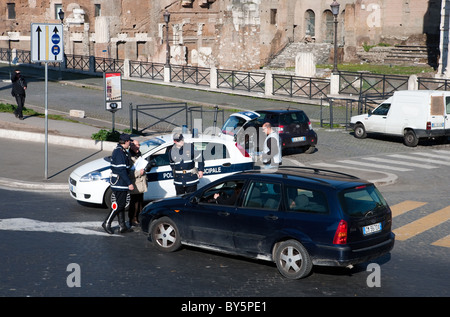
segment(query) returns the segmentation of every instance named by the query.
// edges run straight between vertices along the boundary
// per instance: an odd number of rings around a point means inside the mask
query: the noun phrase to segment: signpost
[[[63,31],[63,24],[41,23],[31,23],[31,62],[39,63],[44,62],[45,64],[45,179],[48,179],[48,62],[64,62]]]
[[[112,72],[104,72],[105,96],[105,108],[112,113],[112,130],[114,133],[115,125],[115,112],[122,108],[122,93],[121,76],[120,72],[116,73]]]

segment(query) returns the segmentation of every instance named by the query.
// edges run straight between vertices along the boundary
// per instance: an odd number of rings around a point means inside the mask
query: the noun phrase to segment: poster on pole
[[[121,72],[105,72],[104,74],[105,106],[108,111],[114,112],[122,108],[122,95],[121,76]]]

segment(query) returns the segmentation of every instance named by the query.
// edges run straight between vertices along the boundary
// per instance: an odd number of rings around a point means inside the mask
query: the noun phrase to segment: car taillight
[[[284,126],[283,125],[279,125],[278,128],[278,132],[279,134],[284,132]]]
[[[431,130],[431,122],[427,122],[426,126],[426,130]]]
[[[309,129],[312,130],[312,125],[310,121],[309,120],[308,125]]]
[[[249,153],[239,144],[237,143],[235,143],[235,145],[239,150],[244,157],[250,157]]]
[[[347,228],[347,223],[345,220],[341,220],[338,225],[333,241],[333,244],[346,244],[347,242],[347,232],[348,226]]]

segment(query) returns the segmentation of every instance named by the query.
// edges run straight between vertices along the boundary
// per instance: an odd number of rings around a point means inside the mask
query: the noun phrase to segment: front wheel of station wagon
[[[312,262],[310,257],[307,251],[302,244],[295,240],[286,240],[288,241],[281,242],[276,248],[274,255],[274,259],[278,269],[281,274],[285,277],[291,279],[298,279],[302,278],[306,276],[311,272],[312,266]]]
[[[156,248],[162,251],[169,252],[175,251],[180,248],[181,244],[181,240],[178,229],[176,225],[170,218],[166,217],[162,217],[162,218],[155,220],[151,225],[150,231],[151,239]]]

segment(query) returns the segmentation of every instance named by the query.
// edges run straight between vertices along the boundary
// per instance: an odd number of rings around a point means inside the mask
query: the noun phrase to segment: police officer
[[[196,190],[199,179],[203,177],[204,163],[202,151],[195,151],[193,143],[184,143],[184,139],[182,133],[175,133],[173,136],[174,144],[170,152],[170,166],[171,164],[174,179],[174,183],[177,195],[193,192]],[[198,168],[194,167],[196,162],[198,163]]]
[[[129,148],[132,141],[128,134],[121,134],[119,138],[119,142],[116,148],[113,150],[111,158],[111,175],[110,180],[112,192],[111,201],[111,210],[108,216],[103,223],[102,226],[107,233],[112,234],[114,233],[110,225],[117,214],[121,234],[122,233],[133,231],[132,229],[128,228],[125,222],[125,210],[129,207],[130,199],[130,191],[134,189],[134,187],[128,175],[131,163],[127,149]]]

